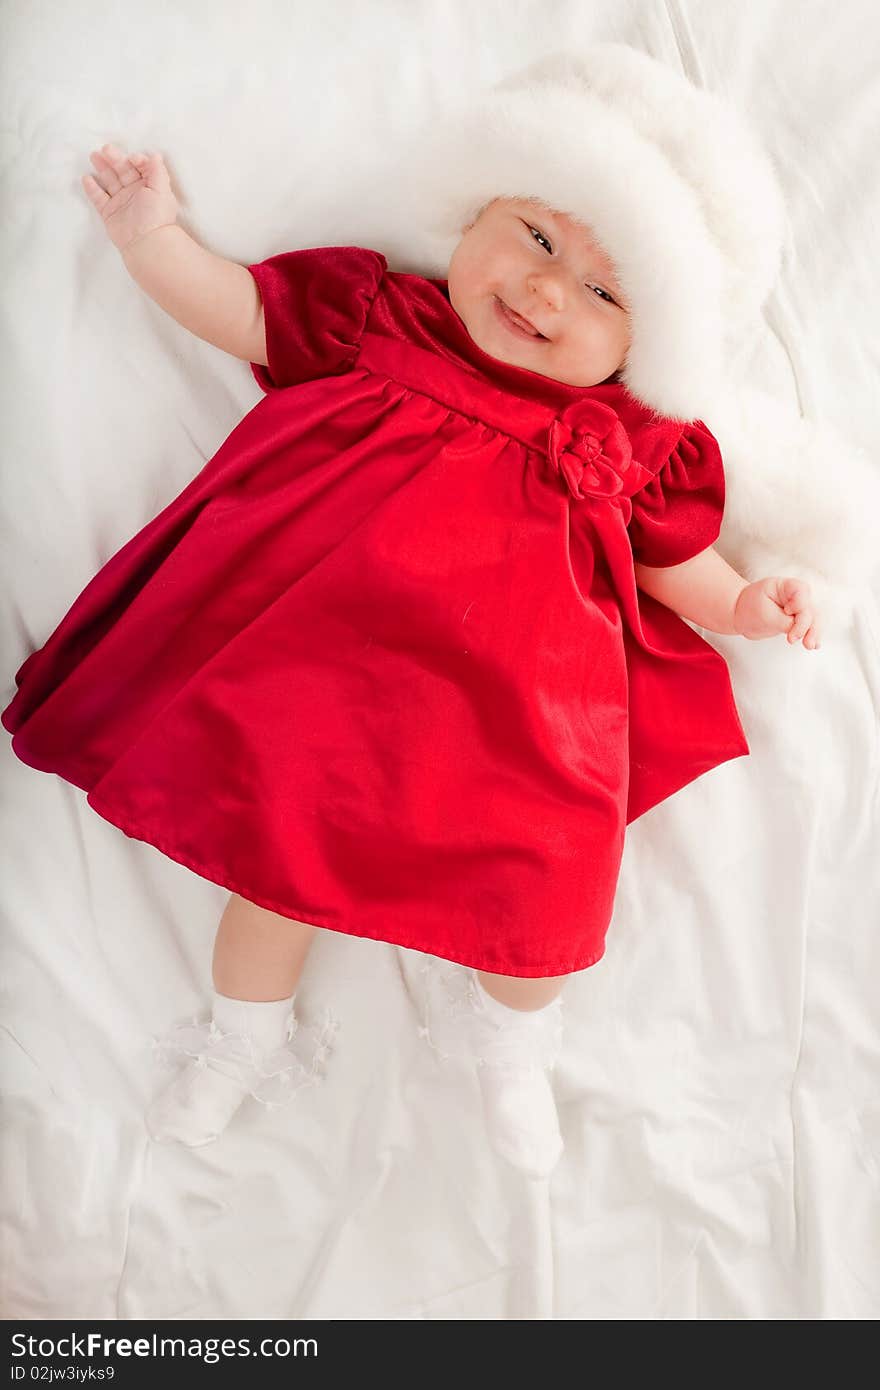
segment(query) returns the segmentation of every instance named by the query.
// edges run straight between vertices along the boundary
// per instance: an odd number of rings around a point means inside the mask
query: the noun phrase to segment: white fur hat
[[[464,110],[418,135],[418,157],[407,170],[408,195],[418,210],[409,225],[425,229],[414,250],[427,276],[443,277],[462,231],[486,203],[499,196],[531,197],[586,224],[612,260],[632,314],[632,343],[620,376],[632,394],[663,415],[689,420],[709,414],[731,358],[748,334],[775,279],[787,230],[784,202],[769,158],[735,109],[646,54],[619,43],[595,43],[573,57],[557,53],[506,78]]]

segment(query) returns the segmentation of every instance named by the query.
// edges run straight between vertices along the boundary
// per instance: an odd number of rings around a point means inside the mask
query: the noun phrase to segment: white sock
[[[147,1128],[157,1142],[178,1142],[189,1147],[201,1146],[219,1137],[253,1087],[253,1070],[249,1062],[231,1057],[208,1057],[203,1061],[194,1058],[157,1097],[147,1112]],[[240,1035],[252,1040],[257,1052],[268,1053],[283,1045],[287,1038],[287,1024],[295,995],[283,1000],[263,1002],[234,999],[214,992],[212,1014],[213,1021],[219,1033]]]
[[[534,1178],[548,1177],[561,1156],[563,1145],[552,1087],[544,1060],[551,1051],[544,1030],[553,1028],[559,1015],[560,1002],[558,997],[542,1009],[523,1011],[510,1008],[488,995],[475,971],[473,978],[489,1024],[502,1024],[501,1034],[492,1034],[483,1026],[477,1045],[479,1061],[478,1074],[490,1140],[496,1151],[517,1169]]]
[[[295,996],[275,1001],[261,1002],[237,999],[225,996],[214,991],[212,1017],[218,1029],[224,1033],[242,1034],[252,1038],[257,1047],[267,1052],[283,1045],[287,1038],[287,1022]]]

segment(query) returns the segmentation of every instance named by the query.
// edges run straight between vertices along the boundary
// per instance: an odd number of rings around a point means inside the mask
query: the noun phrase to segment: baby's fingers
[[[109,196],[91,174],[83,175],[81,180],[85,193],[94,207],[100,212],[109,200]]]
[[[803,608],[796,616],[788,632],[787,637],[788,642],[792,644],[802,638],[809,629],[812,623],[812,611],[808,608]]]
[[[157,152],[148,153],[133,153],[130,158],[140,176],[148,187],[158,192],[171,192],[171,185],[169,173],[161,154]]]
[[[808,649],[814,649],[820,646],[819,626],[810,609],[805,609],[794,621],[787,635],[788,642],[792,644],[802,637],[804,647]]]
[[[113,144],[106,144],[98,151],[92,151],[90,157],[96,169],[96,182],[112,197],[123,188],[137,181],[141,176],[138,168],[130,157]]]

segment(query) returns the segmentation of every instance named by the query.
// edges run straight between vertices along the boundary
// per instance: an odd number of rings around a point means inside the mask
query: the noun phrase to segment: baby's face
[[[630,316],[611,263],[585,226],[564,213],[550,212],[533,199],[494,198],[467,228],[453,254],[447,276],[450,302],[478,346],[493,357],[567,384],[586,387],[603,382],[621,366],[630,343]],[[528,320],[531,329],[515,326],[507,310]]]

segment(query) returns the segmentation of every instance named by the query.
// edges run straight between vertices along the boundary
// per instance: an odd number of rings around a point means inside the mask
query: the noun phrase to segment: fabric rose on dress
[[[632,465],[632,450],[629,438],[615,411],[595,400],[584,400],[569,407],[553,420],[549,431],[548,455],[552,464],[575,499],[611,499],[622,493],[629,495],[627,475]]]

